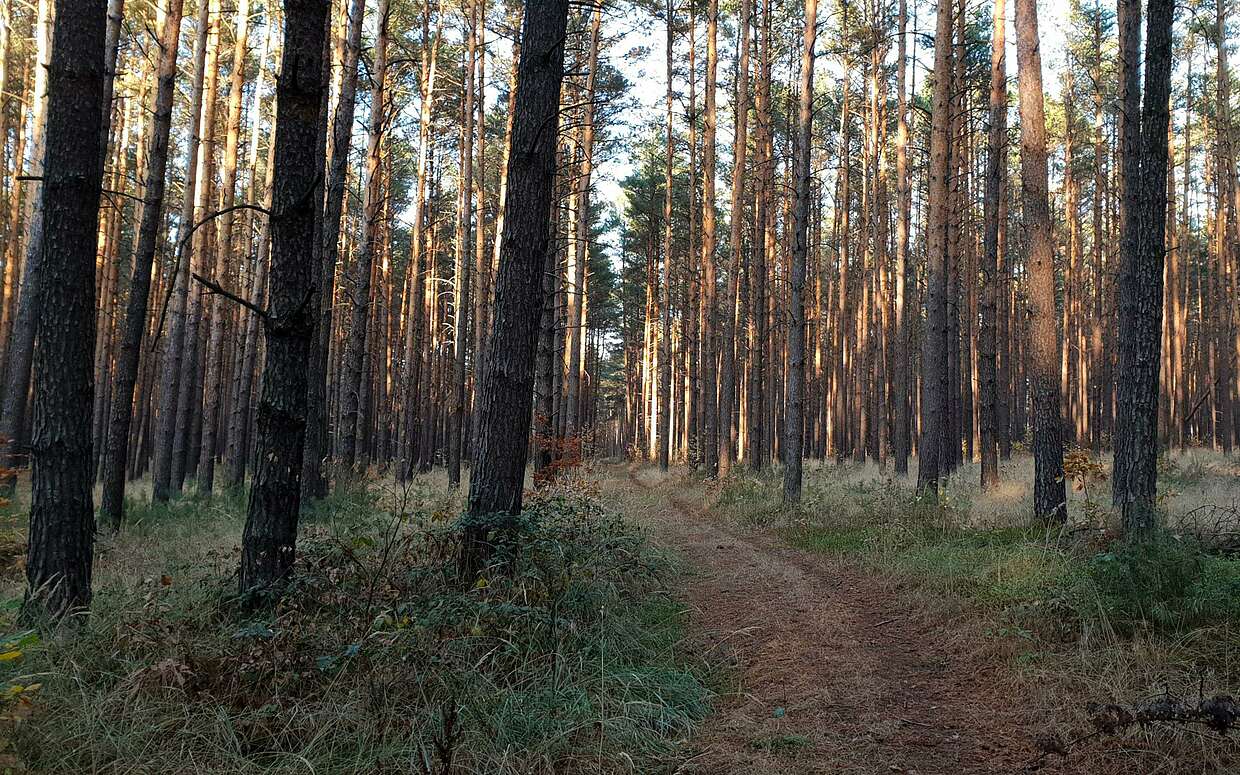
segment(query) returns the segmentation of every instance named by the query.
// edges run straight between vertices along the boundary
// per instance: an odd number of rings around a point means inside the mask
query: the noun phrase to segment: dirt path
[[[943,622],[909,591],[892,588],[871,573],[783,545],[773,536],[730,529],[670,491],[664,504],[645,515],[656,540],[679,551],[693,569],[686,592],[706,647],[735,660],[739,682],[736,693],[721,698],[715,713],[691,743],[690,756],[678,772],[762,775],[769,773],[1010,773],[1024,771],[1035,754],[1016,689],[994,649],[964,620]],[[650,485],[631,473],[632,481],[649,490]]]

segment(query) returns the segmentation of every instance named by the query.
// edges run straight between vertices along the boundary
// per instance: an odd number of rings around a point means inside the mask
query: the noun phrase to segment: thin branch
[[[263,319],[269,319],[268,313],[260,307],[253,303],[225,289],[216,283],[196,273],[191,273],[192,278],[204,286],[213,294],[222,296],[248,309]]]

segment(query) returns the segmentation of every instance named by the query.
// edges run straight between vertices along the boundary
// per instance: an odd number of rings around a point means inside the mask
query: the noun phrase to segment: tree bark
[[[742,229],[745,212],[745,188],[748,136],[749,90],[750,17],[751,9],[749,0],[740,0],[739,39],[734,111],[735,115],[732,186],[730,209],[730,237],[732,257],[728,281],[728,292],[722,312],[724,329],[720,342],[720,427],[718,433],[718,470],[721,478],[730,474],[734,456],[734,408],[736,393],[735,355],[737,334],[739,330],[739,309],[740,277],[745,261]]]
[[[919,492],[938,492],[940,481],[950,468],[950,461],[941,460],[945,437],[949,432],[947,419],[949,382],[948,377],[948,238],[947,231],[951,146],[950,142],[952,79],[954,53],[952,43],[952,0],[938,0],[931,130],[928,191],[926,320],[923,340],[920,418],[921,430],[918,448],[918,475],[917,488]]]
[[[357,440],[364,432],[363,414],[367,408],[361,399],[371,304],[371,279],[376,258],[381,248],[383,194],[381,160],[382,139],[388,122],[385,84],[387,68],[388,28],[390,13],[389,0],[378,0],[378,26],[375,45],[364,188],[362,235],[360,248],[352,263],[352,275],[348,291],[351,319],[346,347],[341,389],[341,425],[338,429],[339,464],[343,475],[351,476],[357,463]]]
[[[475,520],[466,527],[460,562],[463,578],[472,578],[486,561],[490,529],[485,517],[500,514],[516,515],[521,510],[532,410],[535,351],[542,296],[542,275],[551,237],[549,225],[555,177],[556,143],[568,8],[568,0],[528,0],[524,20],[512,144],[509,164],[503,249],[496,284],[495,322],[487,344],[489,365],[478,391],[479,409],[471,472],[468,513]]]
[[[222,215],[218,221],[217,245],[219,250],[216,262],[226,280],[232,278],[236,190],[240,128],[250,10],[248,0],[238,0],[235,12],[235,36],[232,60],[226,121],[226,134],[220,204]],[[203,425],[199,472],[197,484],[199,493],[210,494],[214,488],[214,475],[220,425],[224,373],[224,342],[227,317],[231,314],[230,301],[219,295],[212,297],[211,324],[205,369]]]
[[[1149,0],[1146,29],[1144,102],[1140,127],[1140,155],[1133,178],[1126,178],[1124,191],[1130,211],[1126,226],[1136,232],[1120,243],[1132,250],[1121,255],[1119,323],[1119,379],[1117,383],[1117,426],[1114,497],[1120,509],[1124,529],[1130,532],[1147,531],[1158,525],[1156,497],[1159,379],[1167,207],[1167,153],[1174,4],[1173,0]]]
[[[717,236],[716,231],[716,127],[718,1],[709,0],[707,15],[707,52],[705,82],[702,181],[702,214],[701,347],[700,368],[702,427],[701,449],[703,473],[709,478],[716,476],[718,469],[719,426],[717,382],[717,360],[719,345],[717,336],[716,273]]]
[[[266,351],[258,416],[256,465],[243,536],[239,583],[242,594],[274,590],[292,573],[301,496],[300,482],[306,421],[308,375],[306,365],[310,357],[315,317],[314,266],[305,257],[315,255],[316,219],[319,208],[323,160],[320,150],[320,119],[324,94],[325,43],[330,0],[285,0],[285,41],[278,87],[273,190],[271,290],[265,323]]]
[[[1052,227],[1049,207],[1046,140],[1041,62],[1036,0],[1015,0],[1022,149],[1021,157],[1024,212],[1029,249],[1028,272],[1031,347],[1029,369],[1034,409],[1034,514],[1036,519],[1061,524],[1067,519],[1066,491],[1063,476],[1062,422],[1059,371],[1062,346],[1056,320],[1055,298],[1056,290]]]
[[[468,315],[470,292],[470,258],[473,233],[471,222],[472,211],[475,74],[477,54],[478,0],[469,0],[466,49],[464,57],[465,89],[461,131],[461,180],[459,193],[454,266],[453,297],[454,310],[453,317],[454,338],[452,382],[452,395],[448,434],[448,484],[451,489],[459,488],[465,439],[464,430],[467,398],[466,387],[466,352],[469,339]]]
[[[133,400],[147,319],[153,263],[163,219],[167,164],[183,6],[183,0],[170,0],[159,40],[160,52],[156,74],[157,86],[152,109],[153,117],[144,179],[147,185],[142,205],[142,212],[123,330],[115,371],[115,379],[103,460],[103,485],[100,516],[113,532],[121,527],[124,515],[124,490],[131,422],[134,410]]]
[[[92,503],[91,432],[95,255],[103,168],[99,138],[104,118],[106,0],[58,0],[48,78],[47,137],[41,196],[45,230],[39,246],[43,282],[38,285],[36,331],[33,357],[34,419],[31,448],[33,464],[29,535],[26,566],[27,588],[21,617],[28,622],[59,618],[90,606],[94,520]]]
[[[983,490],[993,489],[999,483],[998,450],[996,438],[998,387],[996,383],[996,346],[1000,201],[1003,195],[1007,133],[1007,83],[1005,49],[1005,0],[994,0],[993,21],[987,166],[986,170],[985,223],[983,258],[983,283],[978,360],[980,407],[980,434],[981,486]]]
[[[794,175],[795,199],[790,295],[791,322],[788,337],[788,364],[786,377],[783,456],[784,465],[783,502],[789,505],[800,503],[802,487],[802,450],[804,438],[804,381],[806,345],[804,291],[806,281],[809,232],[811,177],[810,161],[811,157],[815,52],[817,15],[817,0],[805,0],[804,23]]]

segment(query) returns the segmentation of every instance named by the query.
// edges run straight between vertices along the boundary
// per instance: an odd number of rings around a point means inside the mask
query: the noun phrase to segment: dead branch
[[[268,319],[269,315],[265,310],[243,298],[225,289],[216,283],[196,273],[191,273],[193,279],[205,287],[210,293],[222,296],[248,309],[256,314],[261,318]]]

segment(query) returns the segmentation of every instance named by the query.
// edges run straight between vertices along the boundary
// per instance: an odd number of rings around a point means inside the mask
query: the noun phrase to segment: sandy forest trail
[[[696,629],[708,648],[736,662],[736,692],[720,698],[714,712],[691,742],[687,759],[677,772],[761,775],[780,773],[1008,773],[1025,771],[1036,754],[1032,741],[1035,729],[1026,717],[1017,687],[1002,660],[969,623],[932,616],[924,603],[870,573],[783,545],[774,536],[733,530],[675,494],[644,480],[648,475],[630,472],[632,483],[667,498],[644,515],[656,541],[679,552],[691,569],[685,589]],[[1042,771],[1063,771],[1052,761]]]

